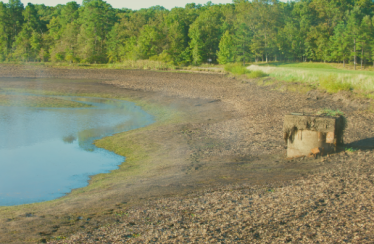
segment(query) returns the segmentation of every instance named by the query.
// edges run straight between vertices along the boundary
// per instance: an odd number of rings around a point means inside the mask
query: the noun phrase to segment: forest
[[[230,4],[215,4],[208,2],[204,5],[191,3],[182,8],[175,8],[168,10],[161,6],[135,10],[114,8],[103,0],[83,0],[81,5],[74,1],[53,7],[28,3],[26,7],[18,0],[9,0],[8,4],[0,1],[0,62],[54,62],[77,63],[118,63],[128,60],[155,60],[176,65],[198,65],[209,62],[223,64],[234,62],[261,62],[278,61],[303,62],[313,61],[366,64],[374,62],[374,3],[370,0],[301,0],[284,3],[276,0],[235,0]]]

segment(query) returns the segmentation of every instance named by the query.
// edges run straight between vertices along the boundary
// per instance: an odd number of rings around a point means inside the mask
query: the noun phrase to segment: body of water
[[[73,189],[83,187],[88,185],[89,176],[101,173],[106,173],[117,168],[126,159],[114,153],[94,146],[93,141],[113,134],[146,126],[154,122],[154,118],[132,102],[108,99],[81,97],[58,97],[56,98],[69,100],[92,105],[92,107],[76,108],[37,108],[0,106],[0,206],[8,206],[46,201],[58,198],[68,193]]]

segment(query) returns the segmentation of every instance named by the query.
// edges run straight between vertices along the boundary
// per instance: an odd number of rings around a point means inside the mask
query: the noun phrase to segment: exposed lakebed
[[[42,107],[12,106],[0,106],[0,206],[8,206],[46,201],[58,198],[68,193],[73,189],[83,187],[88,184],[89,176],[101,173],[106,173],[117,168],[126,159],[114,153],[97,147],[93,144],[95,140],[117,133],[146,126],[154,122],[153,117],[131,102],[109,99],[84,97],[50,96],[48,98],[56,99],[71,103],[78,103],[83,105],[73,108],[59,107],[61,108]],[[13,99],[18,98],[25,98],[34,101],[36,96],[31,94],[6,94]]]

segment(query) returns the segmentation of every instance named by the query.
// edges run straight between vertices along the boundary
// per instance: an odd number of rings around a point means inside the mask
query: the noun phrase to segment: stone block
[[[345,125],[345,119],[341,116],[323,116],[313,115],[295,114],[285,115],[283,129],[284,138],[287,144],[287,157],[294,157],[307,156],[311,154],[315,155],[336,152],[337,145],[342,143],[343,133]]]

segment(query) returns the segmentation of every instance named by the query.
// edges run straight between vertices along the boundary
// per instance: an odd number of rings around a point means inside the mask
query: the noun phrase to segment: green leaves
[[[217,61],[221,64],[226,64],[233,61],[233,53],[234,55],[233,48],[233,41],[229,31],[226,31],[222,37],[220,42],[219,45],[219,50],[217,53],[218,58]]]
[[[150,59],[165,62],[174,65],[199,65],[206,62],[220,63],[264,61],[276,60],[291,61],[327,61],[340,62],[361,61],[361,65],[368,61],[374,61],[373,3],[369,1],[352,2],[345,0],[303,0],[286,3],[275,0],[236,0],[231,4],[215,4],[209,3],[205,5],[187,4],[185,8],[175,8],[168,10],[160,6],[135,11],[127,9],[113,9],[111,5],[102,0],[85,0],[82,5],[72,2],[54,7],[28,4],[25,9],[20,0],[10,0],[8,4],[0,3],[0,61],[20,60],[25,61],[82,62],[94,63],[121,62],[127,60]]]

